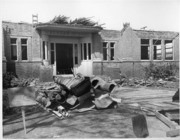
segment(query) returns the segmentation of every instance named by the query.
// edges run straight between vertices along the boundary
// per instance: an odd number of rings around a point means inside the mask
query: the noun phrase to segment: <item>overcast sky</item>
[[[94,17],[91,19],[98,22],[101,24],[105,23],[104,27],[107,29],[114,29],[118,30],[122,29],[123,23],[130,22],[130,26],[135,29],[139,29],[147,25],[147,29],[153,30],[176,31],[180,31],[180,0],[0,0],[0,12],[2,20],[6,20],[16,22],[22,21],[32,23],[32,14],[38,14],[39,22],[46,22],[59,15],[64,15],[69,17],[72,19],[79,17]]]

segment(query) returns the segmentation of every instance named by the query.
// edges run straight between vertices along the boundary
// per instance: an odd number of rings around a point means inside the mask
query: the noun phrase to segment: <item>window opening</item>
[[[168,60],[173,60],[173,41],[171,40],[165,40],[165,59]]]
[[[150,52],[149,39],[141,39],[141,60],[149,60],[150,58]]]
[[[28,59],[27,56],[27,39],[21,39],[21,55],[22,59],[21,57],[22,60],[27,60]]]
[[[161,60],[162,58],[162,51],[161,40],[153,40],[153,50],[154,48],[153,59],[156,60]]]
[[[51,43],[51,65],[55,64],[54,63],[55,54],[55,50],[54,43]]]
[[[17,38],[12,38],[10,39],[11,45],[11,59],[13,60],[17,60]]]

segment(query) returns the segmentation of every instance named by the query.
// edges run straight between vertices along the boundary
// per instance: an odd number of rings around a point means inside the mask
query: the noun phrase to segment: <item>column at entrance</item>
[[[50,64],[50,47],[49,40],[49,36],[45,35],[42,35],[42,57],[43,63],[46,67],[47,66]]]

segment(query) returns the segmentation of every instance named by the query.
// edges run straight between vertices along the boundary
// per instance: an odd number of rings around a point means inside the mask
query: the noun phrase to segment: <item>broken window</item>
[[[103,60],[107,60],[107,56],[108,52],[107,54],[108,47],[108,43],[107,42],[103,42]]]
[[[153,51],[154,49],[153,55],[153,59],[156,60],[161,60],[162,58],[162,51],[161,40],[153,40]]]
[[[76,43],[74,46],[74,54],[75,60],[75,64],[78,64],[78,45]]]
[[[171,40],[165,40],[165,59],[168,60],[173,60],[173,41]]]
[[[91,60],[91,43],[88,43],[88,52],[89,60]]]
[[[27,60],[27,39],[21,39],[21,55],[22,59],[21,57],[22,60]]]
[[[42,47],[43,51],[42,49],[43,53],[43,58],[45,61],[45,41],[43,41],[43,49]]]
[[[13,60],[17,60],[17,38],[12,38],[10,39],[11,47],[11,59]]]
[[[110,45],[110,60],[114,60],[114,47],[115,43],[113,42],[111,42]]]
[[[149,39],[141,39],[141,60],[149,60],[150,58],[150,52]]]
[[[51,43],[51,65],[55,64],[54,63],[55,54],[55,50],[54,43]]]

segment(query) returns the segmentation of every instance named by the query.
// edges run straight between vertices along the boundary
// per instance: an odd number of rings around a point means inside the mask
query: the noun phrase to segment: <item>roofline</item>
[[[178,33],[179,35],[179,32],[171,31],[163,31],[151,30],[143,30],[137,29],[133,29],[133,31],[139,31],[152,32],[165,32]]]
[[[49,28],[47,27],[54,29],[52,28],[57,29],[65,29],[76,30],[80,29],[83,30],[87,30],[91,31],[98,32],[102,30],[102,27],[92,26],[79,25],[75,24],[77,25],[73,25],[69,24],[71,25],[67,24],[55,24],[45,23],[41,23],[39,24],[35,24],[35,28],[38,29],[44,29]]]
[[[32,25],[33,27],[33,24],[26,22],[21,21],[19,22],[7,21],[3,20],[5,21],[2,21],[2,23],[10,23],[19,24],[23,24]]]

